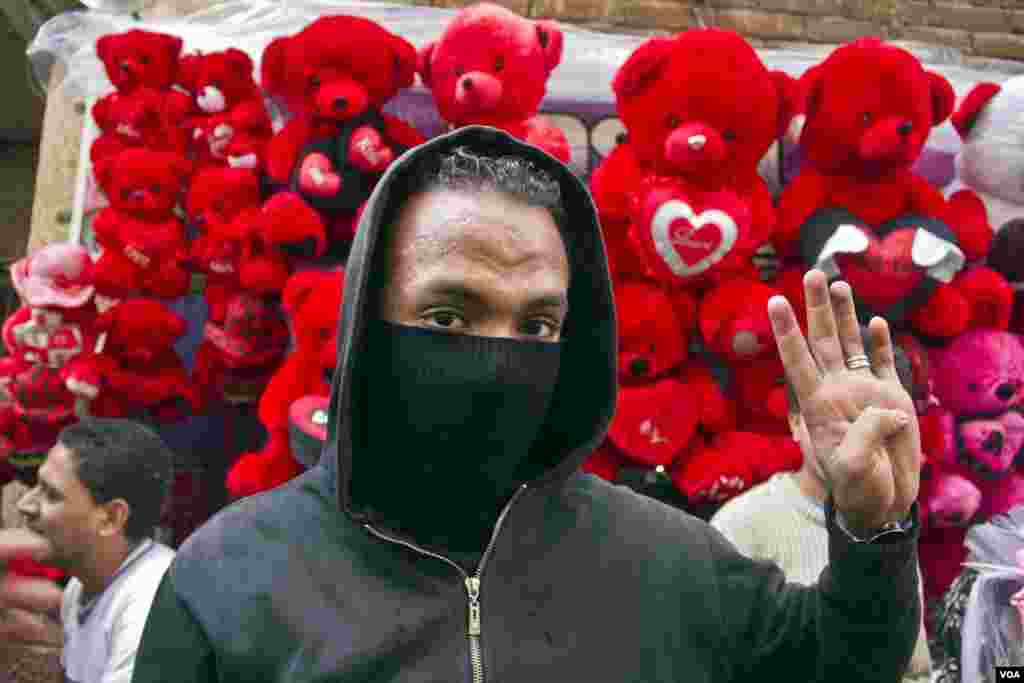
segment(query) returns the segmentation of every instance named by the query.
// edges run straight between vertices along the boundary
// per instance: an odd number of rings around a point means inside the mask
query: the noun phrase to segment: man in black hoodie
[[[584,185],[566,167],[539,150],[492,129],[474,125],[434,139],[399,158],[378,184],[363,214],[347,269],[327,445],[318,465],[281,488],[239,501],[214,517],[182,546],[155,599],[136,661],[134,683],[421,681],[516,683],[530,681],[895,681],[910,658],[919,617],[915,552],[919,443],[912,402],[898,383],[885,322],[873,321],[874,358],[864,357],[848,285],[827,286],[820,271],[807,276],[810,351],[785,300],[769,304],[777,342],[832,487],[828,511],[830,563],[813,589],[786,584],[778,567],[745,559],[702,520],[580,472],[579,466],[604,436],[616,402],[616,339],[611,285],[594,207]]]

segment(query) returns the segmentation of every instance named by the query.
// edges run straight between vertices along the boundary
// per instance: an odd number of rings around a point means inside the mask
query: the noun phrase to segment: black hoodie
[[[680,511],[580,472],[579,466],[605,435],[616,400],[615,318],[608,269],[594,206],[583,183],[554,158],[493,128],[467,127],[437,138],[403,155],[386,173],[368,202],[349,261],[340,325],[339,356],[332,392],[328,444],[318,466],[278,489],[233,503],[191,536],[180,549],[155,598],[135,664],[134,683],[392,681],[536,683],[542,681],[626,682],[821,681],[897,681],[909,660],[919,625],[915,533],[889,543],[854,544],[836,527],[830,510],[830,562],[815,588],[786,584],[778,567],[744,558],[709,525]],[[549,420],[562,444],[548,466],[506,506],[481,565],[464,569],[441,552],[428,552],[409,539],[386,538],[353,511],[348,494],[353,448],[355,354],[368,322],[370,271],[380,239],[411,163],[421,155],[443,153],[461,145],[529,158],[560,181],[569,221],[571,343],[565,347]]]

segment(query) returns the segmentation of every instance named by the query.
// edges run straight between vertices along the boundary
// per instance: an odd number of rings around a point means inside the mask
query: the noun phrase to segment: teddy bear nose
[[[705,135],[697,134],[698,135],[693,135],[687,138],[687,144],[692,150],[697,151],[703,149],[707,142],[707,138]]]
[[[649,363],[647,359],[643,358],[637,358],[632,360],[629,367],[632,375],[639,376],[645,376],[649,370]]]
[[[347,98],[343,97],[336,97],[333,101],[332,105],[334,109],[339,112],[344,111],[347,107],[348,103]]]
[[[1017,392],[1017,384],[1010,382],[1006,382],[998,386],[995,393],[1000,400],[1007,401],[1014,397]]]
[[[1004,443],[1004,435],[1000,432],[991,432],[982,444],[983,449],[992,453],[996,453],[1002,450]]]
[[[909,135],[913,128],[913,124],[909,121],[905,121],[897,126],[897,132],[901,135],[905,136]]]

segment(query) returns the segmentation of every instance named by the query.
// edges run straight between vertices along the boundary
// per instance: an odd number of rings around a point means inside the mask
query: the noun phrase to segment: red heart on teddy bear
[[[341,178],[335,171],[331,162],[325,154],[314,152],[304,158],[301,164],[299,172],[299,187],[303,192],[311,195],[329,197],[337,194],[341,188]]]
[[[836,257],[844,277],[861,298],[879,308],[888,308],[909,295],[920,283],[926,272],[915,265],[911,253],[917,227],[907,227],[893,231],[881,238],[862,232],[866,248],[859,254],[841,254]]]
[[[751,228],[751,214],[748,206],[738,196],[728,191],[706,192],[691,190],[678,181],[654,186],[638,193],[635,202],[634,238],[649,267],[659,279],[670,283],[689,282],[706,277],[725,259],[731,254],[742,235],[748,234]]]
[[[813,214],[802,227],[802,247],[806,266],[821,269],[832,278],[841,278],[849,282],[858,302],[858,312],[868,318],[878,314],[893,324],[901,322],[911,310],[924,303],[940,283],[949,283],[963,266],[964,256],[952,231],[941,222],[931,218],[907,215],[887,222],[874,228],[853,214],[843,209],[824,209]]]
[[[633,460],[652,466],[670,464],[688,444],[696,432],[699,410],[695,404],[696,396],[690,387],[675,378],[666,378],[653,383],[636,386],[627,386],[620,389],[615,415],[609,429],[609,438],[616,447]]]

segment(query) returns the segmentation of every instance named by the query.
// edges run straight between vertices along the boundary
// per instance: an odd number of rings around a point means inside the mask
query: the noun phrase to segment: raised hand
[[[6,561],[26,555],[43,561],[50,550],[49,542],[25,529],[0,529],[0,642],[30,644],[59,645],[62,639],[61,625],[53,615],[60,610],[62,591],[58,585],[46,579],[11,577],[6,570]]]
[[[864,536],[888,523],[904,521],[918,495],[921,458],[920,436],[912,399],[901,384],[895,368],[893,345],[887,323],[876,316],[868,326],[873,351],[869,360],[865,354],[851,289],[846,282],[836,282],[829,287],[824,273],[813,269],[804,278],[809,339],[803,337],[791,305],[782,297],[773,297],[767,305],[776,341],[789,381],[795,391],[808,432],[837,510],[841,512],[851,532]]]

